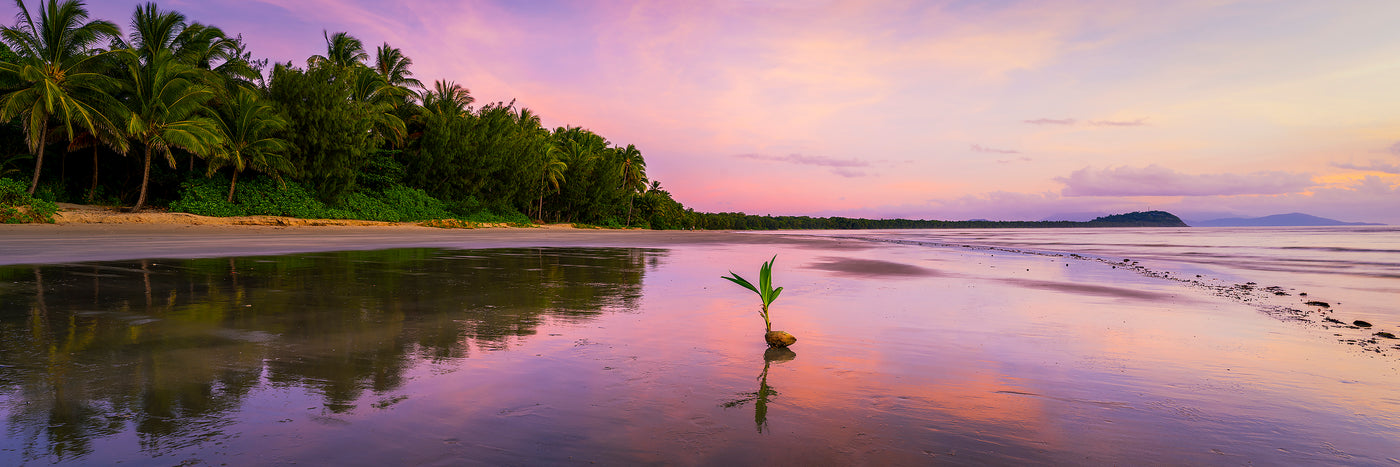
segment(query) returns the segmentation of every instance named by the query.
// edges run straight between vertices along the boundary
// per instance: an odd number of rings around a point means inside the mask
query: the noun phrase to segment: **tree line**
[[[683,225],[681,219],[653,219],[662,214],[682,215],[686,210],[646,174],[646,160],[634,145],[616,144],[582,127],[544,128],[537,113],[508,101],[478,105],[468,89],[447,79],[425,84],[413,76],[412,60],[387,42],[371,50],[349,32],[324,33],[326,50],[301,64],[256,59],[241,37],[148,3],[135,8],[125,35],[114,22],[90,18],[84,2],[48,0],[34,9],[17,0],[17,22],[0,30],[0,176],[29,176],[28,192],[51,200],[124,204],[137,211],[153,202],[203,214],[246,213],[258,200],[287,196],[273,191],[305,192],[310,198],[292,202],[320,206],[310,212],[353,217],[377,208],[410,211],[404,204],[417,204],[424,216],[439,217],[485,213],[511,219],[612,225]],[[91,157],[70,161],[72,153],[91,152]],[[214,185],[222,186],[222,202],[212,195]]]

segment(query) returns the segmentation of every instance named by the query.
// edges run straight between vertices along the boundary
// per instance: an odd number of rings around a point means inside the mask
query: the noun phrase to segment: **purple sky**
[[[514,99],[541,114],[548,126],[575,125],[595,130],[616,144],[636,144],[648,160],[650,174],[685,204],[702,211],[742,211],[754,214],[968,219],[1038,219],[1058,213],[1109,213],[1162,208],[1189,219],[1302,212],[1349,221],[1400,222],[1400,1],[1374,1],[798,1],[719,0],[714,2],[182,0],[158,4],[245,37],[256,56],[299,63],[325,50],[321,30],[348,31],[371,48],[387,41],[413,59],[416,76],[427,83],[443,78],[467,86],[480,102]],[[127,27],[135,0],[89,1],[93,15]]]

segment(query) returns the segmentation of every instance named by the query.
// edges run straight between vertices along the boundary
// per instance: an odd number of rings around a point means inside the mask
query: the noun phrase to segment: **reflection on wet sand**
[[[92,454],[95,440],[132,431],[142,452],[157,456],[227,435],[219,429],[236,421],[236,412],[258,387],[304,387],[320,395],[323,414],[351,412],[364,393],[385,394],[403,385],[406,372],[420,362],[444,362],[468,357],[473,350],[500,350],[532,335],[543,322],[579,322],[608,311],[635,308],[644,271],[665,252],[631,249],[514,249],[477,252],[462,250],[404,249],[265,257],[180,260],[144,260],[89,264],[0,267],[0,392],[0,407],[7,416],[6,451],[19,450],[23,461],[72,461]]]
[[[750,402],[754,402],[754,414],[755,426],[758,433],[764,433],[767,428],[767,416],[768,404],[774,396],[778,395],[777,391],[768,384],[768,375],[770,367],[773,363],[781,363],[793,360],[797,356],[795,352],[785,347],[769,347],[763,354],[764,366],[757,379],[759,385],[758,390],[754,392],[740,393],[740,398],[721,404],[726,408],[740,407]]]

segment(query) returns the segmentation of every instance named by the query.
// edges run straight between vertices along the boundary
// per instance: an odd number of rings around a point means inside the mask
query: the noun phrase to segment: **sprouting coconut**
[[[730,276],[722,276],[722,278],[733,282],[758,294],[762,302],[760,313],[765,323],[765,341],[772,347],[786,347],[796,342],[796,338],[785,331],[773,331],[769,314],[769,306],[779,295],[783,291],[782,287],[773,288],[771,275],[772,266],[776,259],[776,254],[770,261],[766,262],[760,267],[759,286],[755,287],[752,283],[730,270]]]

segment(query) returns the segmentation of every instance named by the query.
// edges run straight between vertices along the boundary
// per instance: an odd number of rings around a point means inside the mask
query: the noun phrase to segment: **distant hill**
[[[1188,227],[1188,225],[1175,215],[1164,211],[1145,211],[1099,217],[1087,222],[1088,226],[1119,227]]]
[[[1192,221],[1191,225],[1197,227],[1238,227],[1261,226],[1334,226],[1357,225],[1385,225],[1383,224],[1356,222],[1345,222],[1296,212],[1287,214],[1281,214],[1255,218],[1228,218],[1200,221]]]

